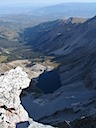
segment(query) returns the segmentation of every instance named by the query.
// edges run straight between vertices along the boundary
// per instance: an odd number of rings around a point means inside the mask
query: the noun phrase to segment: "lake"
[[[58,73],[56,70],[52,70],[54,71],[44,72],[44,73],[40,75],[38,82],[36,85],[39,89],[41,89],[44,93],[48,94],[46,93],[51,93],[55,91],[60,87],[62,86],[60,80]]]

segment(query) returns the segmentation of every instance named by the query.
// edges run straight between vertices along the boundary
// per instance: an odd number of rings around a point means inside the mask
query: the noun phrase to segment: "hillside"
[[[81,18],[71,18],[67,20],[58,20],[50,22],[46,22],[39,25],[31,28],[31,27],[24,30],[23,36],[24,40],[25,41],[29,44],[32,45],[32,46],[34,49],[48,53],[53,52],[53,51],[58,49],[62,47],[63,45],[66,48],[68,44],[68,42],[71,43],[70,41],[74,40],[80,34],[78,31],[78,30],[80,31],[81,29],[81,24],[85,21],[86,21],[85,19]],[[78,33],[78,34],[77,36],[77,31]],[[74,33],[75,37],[73,35]]]
[[[71,23],[75,20],[72,20],[73,18],[63,21],[64,20],[59,20],[52,22],[41,24],[35,27],[26,29],[24,32],[24,37],[28,44],[32,45],[33,49],[45,53],[49,55],[55,55],[56,57],[55,61],[56,61],[59,63],[61,63],[60,74],[62,74],[61,80],[62,82],[62,84],[70,83],[69,80],[70,80],[74,81],[80,77],[82,77],[79,79],[83,79],[87,85],[91,83],[91,86],[93,83],[93,88],[95,83],[92,77],[96,77],[93,75],[92,74],[92,67],[94,71],[94,68],[96,59],[95,58],[96,46],[95,41],[96,43],[96,33],[95,35],[96,29],[96,17],[92,17],[94,18],[88,20],[83,23]],[[74,73],[76,72],[75,76],[71,74],[75,74]],[[72,76],[70,75],[74,76],[75,77],[70,78]],[[65,75],[65,72],[69,72],[67,73]],[[64,72],[64,76],[63,74]],[[68,78],[68,82],[67,80]]]
[[[59,89],[54,91],[54,93],[48,94],[44,94],[37,97],[32,93],[22,98],[22,102],[23,104],[29,112],[32,117],[36,120],[40,122],[51,124],[55,126],[58,126],[61,122],[61,124],[65,123],[62,121],[66,120],[70,122],[74,122],[77,120],[78,123],[73,128],[78,126],[79,120],[80,119],[82,123],[84,118],[85,122],[85,126],[83,127],[87,128],[86,119],[87,116],[90,121],[89,117],[96,117],[96,105],[95,101],[96,95],[96,68],[95,70],[96,64],[96,56],[95,58],[96,50],[96,17],[91,18],[85,21],[80,19],[78,23],[76,19],[72,18],[67,20],[58,20],[51,22],[44,23],[34,27],[25,29],[25,30],[22,36],[24,37],[25,41],[33,47],[34,51],[39,51],[44,53],[45,54],[55,56],[55,59],[50,60],[59,63],[57,70],[59,74],[61,83],[62,85]],[[94,123],[90,123],[90,128],[95,126],[95,124]],[[32,102],[30,108],[28,105],[29,102]]]
[[[21,37],[22,29],[22,27],[21,23],[9,21],[3,21],[1,18],[0,21],[0,63],[14,61],[12,60],[25,59],[31,59],[37,57],[38,59],[38,53],[36,53],[34,54],[30,45],[26,45],[26,44]]]

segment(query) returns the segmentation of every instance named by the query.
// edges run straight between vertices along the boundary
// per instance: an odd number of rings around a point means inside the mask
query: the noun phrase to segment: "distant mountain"
[[[55,5],[43,7],[43,8],[38,9],[38,13],[39,15],[48,16],[46,17],[51,16],[51,19],[53,16],[53,19],[59,18],[63,18],[76,17],[83,17],[87,18],[92,17],[96,14],[96,3],[64,3],[56,5]]]
[[[0,7],[0,20],[7,21],[20,24],[21,28],[25,28],[26,26],[26,28],[32,26],[37,25],[43,22],[52,21],[59,19],[66,19],[72,17],[78,17],[89,18],[93,17],[96,13],[96,3],[62,3],[62,4],[46,6],[41,7],[43,6],[36,7],[38,6],[35,7],[31,5],[13,6],[4,7]]]
[[[31,5],[26,4],[20,5],[4,5],[0,6],[0,15],[4,15],[3,16],[6,14],[9,15],[7,14],[14,15],[28,15],[42,17],[42,18],[45,17],[51,20],[52,20],[52,16],[54,21],[54,19],[57,19],[62,18],[77,17],[77,16],[80,17],[88,17],[86,18],[93,17],[96,13],[96,3],[60,3],[62,4],[52,5],[47,6],[46,4],[41,6],[42,5],[38,6],[34,5],[29,4]]]

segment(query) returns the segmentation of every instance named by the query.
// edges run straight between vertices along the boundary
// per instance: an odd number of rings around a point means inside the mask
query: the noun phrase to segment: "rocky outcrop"
[[[15,68],[17,69],[13,69],[8,72],[7,71],[4,75],[0,76],[0,127],[6,128],[9,127],[14,128],[16,124],[16,123],[28,120],[29,117],[28,116],[27,112],[26,112],[21,104],[19,96],[20,96],[22,89],[27,88],[29,86],[30,80],[25,72],[24,73],[20,67]]]
[[[20,97],[19,97],[22,91],[22,89],[27,88],[29,86],[30,80],[28,77],[28,76],[23,70],[22,72],[22,68],[18,67],[15,69],[13,69],[5,73],[0,76],[0,128],[15,128],[17,123],[22,122],[29,121],[30,126],[28,127],[31,128],[44,127],[44,128],[46,127],[41,124],[40,125],[32,120],[31,118],[30,120],[28,114],[21,104]],[[47,126],[47,128],[52,128],[51,126]]]

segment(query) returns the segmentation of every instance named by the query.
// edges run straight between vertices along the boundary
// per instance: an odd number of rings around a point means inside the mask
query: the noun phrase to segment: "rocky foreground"
[[[16,68],[6,72],[0,76],[0,128],[53,128],[52,126],[48,125],[44,125],[40,123],[35,122],[32,118],[30,118],[27,112],[21,104],[20,97],[20,95],[23,89],[29,87],[30,81],[27,74],[23,71],[21,67],[18,67]],[[82,117],[81,119],[77,119],[71,122],[66,121],[62,120],[64,121],[60,123],[56,122],[58,123],[57,127],[60,128],[82,128],[96,128],[96,118],[91,116],[89,117]]]
[[[15,69],[13,69],[5,73],[0,76],[0,128],[15,128],[17,123],[28,121],[29,122],[29,126],[27,127],[32,128],[34,127],[35,128],[39,127],[37,128],[53,128],[50,126],[46,126],[42,124],[39,124],[35,122],[31,119],[30,119],[26,110],[25,110],[21,104],[20,97],[20,95],[22,91],[22,89],[27,88],[29,86],[30,80],[28,77],[28,76],[23,70],[22,72],[22,68],[18,67]]]

